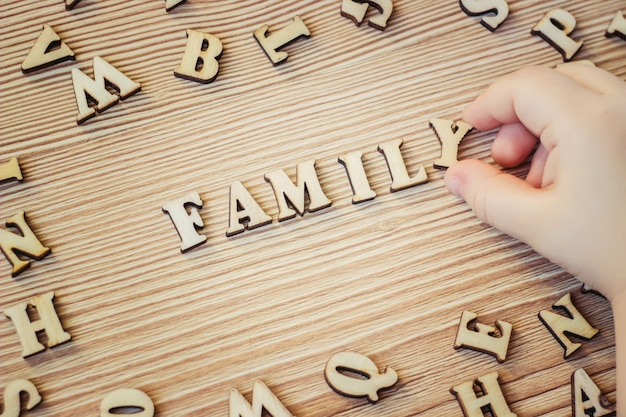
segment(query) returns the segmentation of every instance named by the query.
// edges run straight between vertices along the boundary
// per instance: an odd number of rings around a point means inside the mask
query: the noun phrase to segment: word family
[[[325,194],[320,184],[315,168],[316,160],[309,160],[297,164],[296,173],[297,178],[295,185],[283,170],[276,170],[265,174],[264,179],[271,185],[279,210],[277,218],[279,222],[294,218],[296,214],[303,216],[306,211],[313,212],[330,207],[333,203]],[[197,232],[205,226],[197,210],[202,207],[202,200],[197,192],[191,192],[180,198],[168,202],[162,206],[162,210],[169,215],[181,239],[180,250],[184,252],[205,242],[207,237]],[[231,236],[270,224],[273,219],[261,207],[240,181],[236,181],[230,184],[229,200],[229,218],[226,236]],[[384,156],[392,180],[390,188],[390,192],[396,192],[427,182],[428,178],[424,166],[419,164],[417,174],[411,177],[408,172],[401,153],[402,138],[378,144],[377,149]],[[446,168],[457,162],[458,147],[462,139],[472,130],[472,126],[466,123],[440,119],[431,119],[430,124],[442,144],[441,157],[433,162],[435,167]],[[363,151],[353,151],[339,155],[338,162],[344,166],[353,194],[352,203],[356,204],[374,199],[377,195],[371,188],[362,161]]]

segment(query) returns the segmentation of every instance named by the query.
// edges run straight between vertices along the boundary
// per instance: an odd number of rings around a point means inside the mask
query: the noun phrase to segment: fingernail
[[[444,182],[448,190],[453,194],[460,197],[461,195],[461,183],[458,177],[454,176],[449,176],[451,177],[446,176],[445,178],[444,176]]]

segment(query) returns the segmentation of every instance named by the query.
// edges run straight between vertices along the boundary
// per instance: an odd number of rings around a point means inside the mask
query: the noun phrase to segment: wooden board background
[[[2,221],[24,209],[39,240],[52,248],[52,254],[13,279],[8,262],[1,262],[0,309],[54,290],[56,310],[73,340],[25,359],[10,319],[0,316],[0,388],[16,377],[33,381],[45,400],[28,415],[97,415],[101,398],[117,388],[139,388],[152,398],[158,416],[228,415],[228,390],[238,388],[250,401],[253,382],[261,378],[295,416],[462,416],[461,408],[448,390],[454,385],[497,369],[508,404],[517,415],[570,416],[570,375],[582,366],[611,401],[615,402],[615,357],[613,323],[608,303],[597,295],[580,293],[580,283],[527,247],[476,220],[466,205],[444,190],[443,173],[432,168],[440,143],[428,125],[429,117],[458,118],[462,108],[498,76],[530,64],[557,65],[562,56],[529,30],[550,8],[563,7],[578,19],[574,37],[586,43],[578,56],[626,79],[626,41],[603,36],[613,14],[626,6],[623,1],[510,1],[510,18],[493,34],[462,12],[457,1],[398,0],[386,32],[355,24],[339,15],[340,1],[189,1],[167,14],[162,1],[83,0],[69,12],[61,0],[36,0],[1,3],[1,163],[17,155],[26,179],[0,183]],[[294,178],[296,163],[315,158],[320,181],[333,205],[327,209],[227,238],[229,183],[240,180],[274,220],[278,210],[264,173],[281,168]],[[326,385],[322,370],[332,354],[346,350],[359,352],[398,372],[400,381],[375,404],[339,396]],[[70,71],[77,67],[92,76],[92,57],[99,55],[142,86],[142,91],[78,127]],[[565,361],[560,347],[536,316],[567,292],[600,334]],[[475,311],[483,323],[508,320],[514,328],[507,361],[499,365],[492,356],[452,348],[461,312]],[[186,45],[186,28],[208,32],[220,38],[224,46],[218,79],[208,86],[173,77]],[[179,237],[160,206],[193,190],[200,194],[207,243],[183,255],[179,251]],[[252,37],[253,30],[264,24],[280,29],[296,15],[301,16],[313,35],[286,47],[290,59],[282,66],[273,67]],[[40,33],[43,23],[49,23],[76,54],[76,59],[26,76],[19,67]],[[377,143],[403,138],[403,154],[411,175],[424,163],[430,182],[391,195],[389,174]],[[336,157],[352,150],[363,150],[366,171],[378,196],[372,202],[352,205],[350,185]],[[462,142],[459,157],[489,159],[489,145],[495,132],[476,132]]]

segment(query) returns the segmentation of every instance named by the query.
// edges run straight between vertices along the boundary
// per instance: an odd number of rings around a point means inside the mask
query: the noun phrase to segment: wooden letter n
[[[25,255],[37,260],[41,260],[51,252],[50,248],[43,246],[27,224],[24,211],[20,211],[6,221],[6,226],[14,227],[18,229],[21,235],[0,229],[0,248],[7,258],[13,267],[12,272],[13,277],[17,276],[23,271],[30,266],[30,262],[19,258],[17,254]]]
[[[568,316],[567,317],[545,310],[539,311],[539,318],[562,346],[565,350],[564,355],[564,360],[581,347],[581,343],[573,343],[567,336],[567,334],[577,336],[588,341],[600,331],[592,327],[573,304],[569,292],[556,302],[552,308],[564,310]]]

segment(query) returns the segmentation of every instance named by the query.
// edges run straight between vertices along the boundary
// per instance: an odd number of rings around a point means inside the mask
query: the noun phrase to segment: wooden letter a
[[[229,237],[242,232],[247,229],[250,230],[266,225],[272,222],[272,217],[268,216],[263,210],[241,182],[235,181],[230,185],[229,221],[229,225],[225,235]]]
[[[615,413],[615,408],[602,394],[597,386],[583,369],[579,367],[572,375],[572,417],[586,417],[588,416],[599,417]]]

